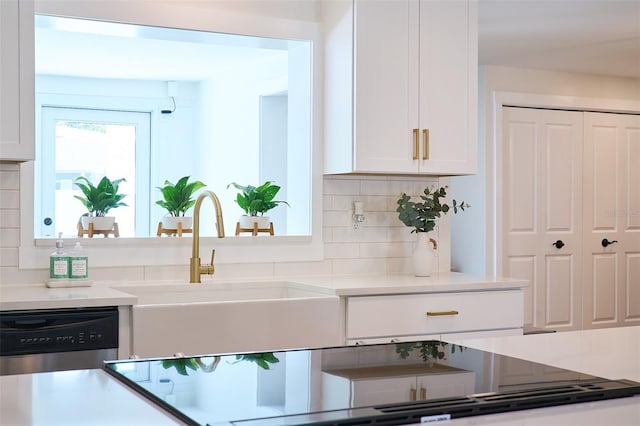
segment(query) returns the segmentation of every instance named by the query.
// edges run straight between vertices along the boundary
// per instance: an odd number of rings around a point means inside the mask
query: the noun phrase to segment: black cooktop
[[[610,380],[501,355],[437,341],[414,342],[256,353],[229,354],[160,359],[116,361],[104,364],[106,371],[154,402],[185,423],[196,425],[226,425],[263,426],[312,424],[319,425],[399,425],[615,398],[640,394],[640,383],[627,380]]]

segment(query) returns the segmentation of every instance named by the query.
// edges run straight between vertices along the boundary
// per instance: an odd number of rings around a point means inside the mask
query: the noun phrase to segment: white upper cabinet
[[[33,2],[28,0],[0,0],[0,160],[11,161],[20,161],[33,160],[35,151],[34,136],[34,29]]]
[[[392,1],[351,0],[323,2],[323,16],[325,27],[325,173],[366,173],[456,175],[476,173],[477,163],[477,4],[473,1],[396,0]]]

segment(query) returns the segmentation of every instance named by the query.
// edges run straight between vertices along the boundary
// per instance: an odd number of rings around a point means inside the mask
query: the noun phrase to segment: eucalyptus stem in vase
[[[459,203],[455,200],[452,200],[451,206],[442,200],[447,196],[446,187],[441,187],[432,191],[428,186],[420,197],[420,201],[413,202],[410,196],[403,192],[397,202],[398,206],[396,210],[399,214],[399,219],[407,226],[414,229],[410,231],[417,234],[418,241],[413,255],[414,271],[416,276],[430,276],[433,268],[433,250],[437,248],[437,244],[435,240],[428,237],[428,233],[434,230],[438,218],[452,210],[455,214],[471,206],[464,202]]]

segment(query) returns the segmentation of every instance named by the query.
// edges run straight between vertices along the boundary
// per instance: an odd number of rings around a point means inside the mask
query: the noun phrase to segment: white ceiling
[[[479,60],[481,64],[488,64],[586,73],[640,78],[640,0],[479,0]]]
[[[640,0],[479,0],[479,64],[500,65],[640,78]],[[75,44],[65,35],[52,33],[51,25],[45,25],[37,44],[36,65],[39,71],[62,74],[68,67],[73,75],[82,73],[105,77],[110,73],[118,77],[140,78],[144,75],[163,80],[196,79],[208,70],[216,69],[220,64],[212,63],[195,65],[188,58],[187,52],[194,49],[199,60],[218,56],[204,53],[202,43],[186,49],[179,43],[174,43],[175,51],[169,49],[170,44],[157,45],[157,40],[148,40],[141,50],[133,50],[135,38],[104,37],[92,34]],[[105,47],[100,52],[127,52],[121,57],[122,63],[111,55],[99,54],[96,46]],[[132,62],[149,69],[140,69],[140,75],[134,76],[131,68]],[[235,57],[236,61],[252,62],[246,57]],[[161,55],[146,56],[152,52],[157,52],[156,47],[160,49]],[[120,42],[119,48],[109,47],[111,42]]]

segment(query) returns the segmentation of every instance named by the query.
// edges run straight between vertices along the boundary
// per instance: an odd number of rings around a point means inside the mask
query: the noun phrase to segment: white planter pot
[[[193,218],[188,216],[182,216],[178,217],[170,216],[166,216],[162,218],[162,225],[164,229],[168,229],[177,230],[178,228],[178,224],[181,223],[183,230],[188,229],[192,229],[193,222]]]
[[[433,271],[434,259],[434,248],[436,247],[436,243],[427,232],[417,232],[417,239],[412,258],[415,276],[420,277],[430,277]]]
[[[254,229],[254,223],[258,223],[258,229],[268,229],[270,224],[270,218],[267,216],[252,216],[244,215],[239,218],[240,227],[244,229]]]
[[[105,231],[112,230],[114,226],[115,221],[115,217],[109,216],[102,217],[82,216],[81,221],[83,229],[88,230],[89,228],[89,224],[93,222],[93,231]]]

